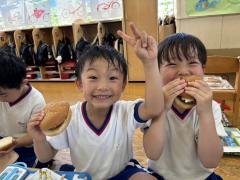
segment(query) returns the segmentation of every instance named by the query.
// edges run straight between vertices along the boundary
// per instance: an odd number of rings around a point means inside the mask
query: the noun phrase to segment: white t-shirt
[[[42,110],[45,105],[45,101],[42,95],[38,90],[33,87],[32,88],[29,84],[29,88],[28,90],[23,96],[19,97],[16,101],[12,103],[4,102],[0,102],[0,132],[0,136],[2,137],[11,136],[16,137],[25,135],[27,131],[27,123],[30,119],[33,114],[41,110]]]
[[[88,172],[94,180],[106,179],[116,175],[123,170],[131,158],[133,158],[132,145],[132,139],[136,128],[141,128],[147,125],[146,121],[141,120],[138,114],[138,105],[142,100],[138,100],[134,101],[117,101],[109,112],[101,128],[97,129],[93,126],[87,116],[86,109],[86,102],[79,102],[71,107],[72,113],[72,117],[68,127],[64,132],[57,136],[51,137],[47,137],[48,140],[53,147],[58,150],[70,147],[71,160],[77,171],[81,171]]]
[[[199,126],[199,118],[196,111],[196,106],[190,110],[186,110],[183,114],[178,113],[176,109],[172,108],[166,115],[166,126],[167,140],[163,151],[160,158],[156,161],[150,160],[148,161],[149,167],[164,177],[165,179],[174,180],[184,179],[185,180],[202,180],[209,176],[213,171],[212,169],[208,169],[203,166],[198,157],[197,152],[197,141]],[[213,103],[213,111],[215,122],[217,134],[220,136],[225,136],[227,135],[221,122],[222,115],[220,107],[214,100]]]

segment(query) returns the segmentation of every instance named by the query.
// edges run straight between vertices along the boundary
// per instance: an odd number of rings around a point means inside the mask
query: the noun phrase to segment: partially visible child
[[[18,153],[19,157],[17,161],[25,162],[29,167],[33,167],[37,163],[36,158],[32,144],[33,144],[32,138],[28,135],[27,130],[27,123],[34,113],[41,111],[45,104],[44,98],[41,93],[29,84],[26,78],[26,67],[22,60],[14,55],[10,54],[0,51],[0,116],[0,138],[10,136],[14,137],[15,146],[14,151]],[[39,162],[37,167],[43,167],[49,164],[42,164]],[[0,155],[8,154],[8,150],[0,153]]]
[[[164,107],[163,100],[163,95],[160,88],[161,84],[161,80],[157,63],[157,46],[155,40],[144,32],[139,32],[135,25],[131,23],[131,27],[134,37],[129,36],[120,31],[117,33],[122,37],[134,48],[137,55],[143,64],[145,73],[146,82],[145,101],[138,99],[134,101],[129,101],[119,100],[127,82],[127,64],[123,56],[114,49],[108,47],[100,46],[91,47],[82,55],[78,61],[76,72],[77,79],[76,84],[79,89],[84,95],[85,101],[79,102],[71,107],[72,113],[72,117],[69,125],[63,133],[53,137],[45,137],[39,127],[39,125],[44,116],[44,113],[39,113],[32,119],[28,125],[28,131],[34,139],[34,148],[38,158],[42,161],[47,161],[53,157],[58,150],[69,147],[72,160],[76,171],[84,171],[89,173],[93,179],[156,179],[141,168],[137,161],[133,160],[132,139],[136,128],[142,127],[146,126],[148,121],[158,115]]]
[[[213,95],[211,90],[203,80],[197,80],[189,83],[189,87],[181,77],[185,76],[194,75],[203,76],[207,59],[207,55],[205,47],[199,39],[191,35],[183,33],[177,33],[167,38],[159,44],[158,51],[158,61],[161,75],[163,78],[163,89],[165,104],[165,110],[158,119],[154,121],[149,128],[145,131],[144,138],[144,146],[147,156],[153,160],[149,160],[149,168],[160,174],[166,179],[202,180],[205,179],[221,179],[221,177],[215,174],[212,169],[218,165],[223,153],[223,144],[221,141],[221,137],[226,135],[221,120],[221,110],[219,105],[213,99]],[[185,92],[195,98],[197,105],[190,109],[183,109],[174,102],[175,98],[185,91]]]

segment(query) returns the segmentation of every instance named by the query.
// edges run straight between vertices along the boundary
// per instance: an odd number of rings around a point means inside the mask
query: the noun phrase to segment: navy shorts
[[[131,159],[128,163],[128,164],[125,168],[125,169],[115,176],[109,179],[110,180],[126,180],[128,179],[133,175],[139,172],[144,172],[149,174],[155,177],[159,180],[164,180],[164,178],[156,173],[155,173],[152,171],[147,169],[140,165],[138,161],[134,159]]]
[[[220,176],[213,172],[213,173],[208,176],[205,180],[223,180]],[[159,179],[159,177],[163,178],[161,179],[164,180],[163,176],[160,175],[154,172],[152,175],[158,179]]]
[[[28,167],[41,168],[48,168],[52,165],[53,161],[51,160],[45,163],[41,163],[41,162],[37,160],[36,155],[35,155],[33,147],[21,147],[19,148],[15,148],[14,150],[17,154],[18,152],[19,158],[18,157],[17,162],[24,162],[26,163]]]

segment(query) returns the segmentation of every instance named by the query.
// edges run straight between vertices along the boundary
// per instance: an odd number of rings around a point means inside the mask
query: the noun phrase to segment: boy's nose
[[[107,82],[104,80],[103,80],[99,82],[98,87],[99,90],[106,90],[108,86],[107,87]]]
[[[183,68],[179,68],[178,73],[178,75],[179,77],[184,76],[190,75],[190,70],[189,72],[188,68],[181,67]]]

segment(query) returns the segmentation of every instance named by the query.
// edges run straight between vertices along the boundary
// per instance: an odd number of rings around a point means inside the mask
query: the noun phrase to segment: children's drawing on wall
[[[239,13],[240,11],[240,1],[238,0],[186,0],[186,14],[189,16],[204,16],[211,15],[228,14]]]
[[[198,11],[204,11],[210,8],[215,8],[217,4],[221,2],[223,0],[215,0],[211,1],[207,0],[199,0],[196,4],[195,6],[195,10]]]

